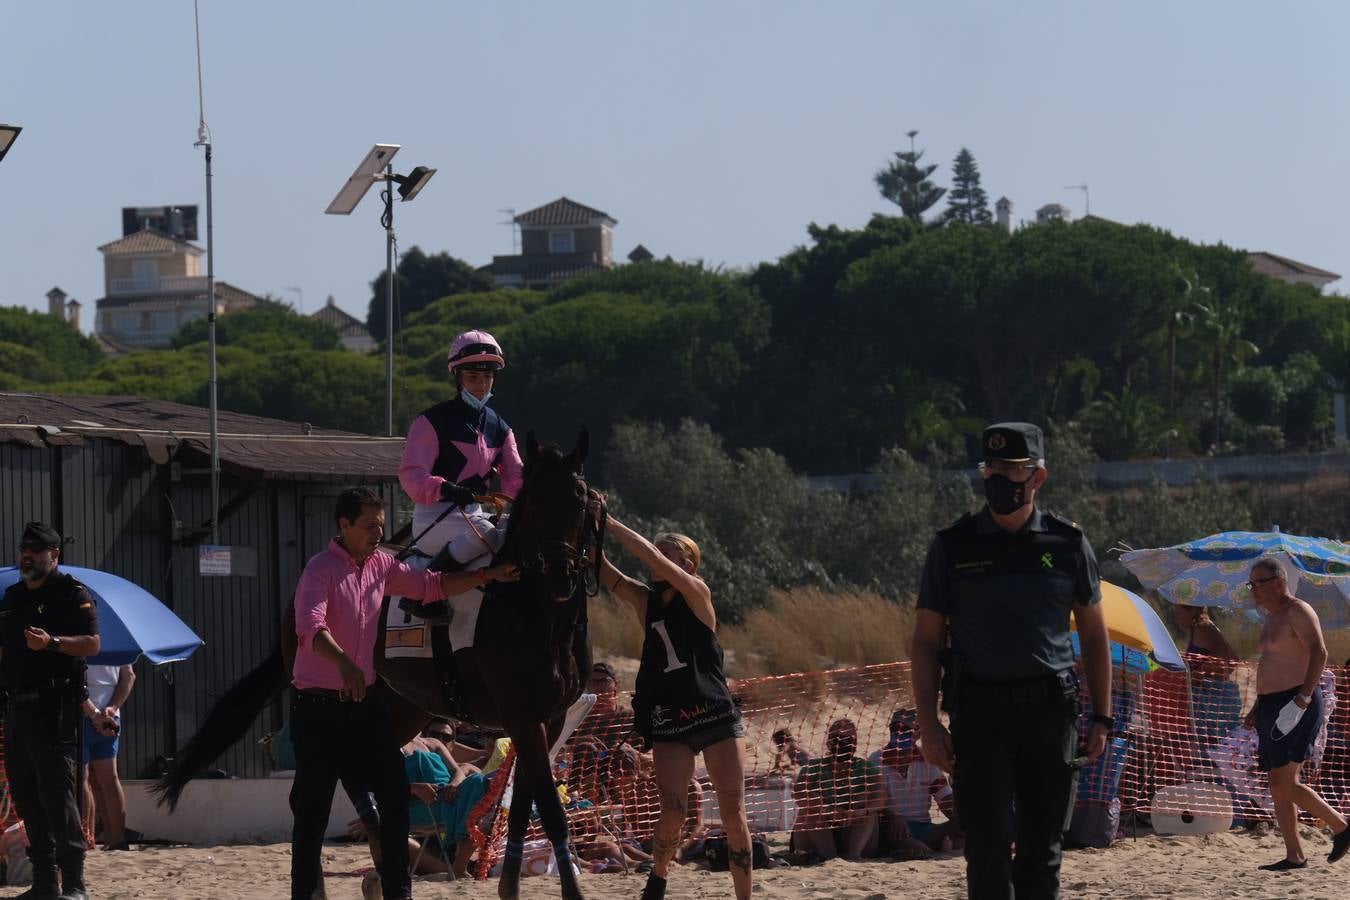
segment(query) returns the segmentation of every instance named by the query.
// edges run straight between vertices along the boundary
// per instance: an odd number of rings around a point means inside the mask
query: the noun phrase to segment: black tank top
[[[660,581],[649,589],[642,654],[633,703],[636,730],[650,741],[677,740],[703,730],[735,723],[740,719],[723,671],[723,651],[714,632],[695,615],[678,591],[667,605],[662,605],[661,596],[671,585]]]

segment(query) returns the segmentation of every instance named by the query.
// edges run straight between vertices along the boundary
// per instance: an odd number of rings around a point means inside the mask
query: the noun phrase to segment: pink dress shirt
[[[413,569],[382,550],[378,550],[359,566],[344,547],[334,538],[327,548],[310,559],[300,577],[295,596],[297,647],[293,669],[294,687],[342,690],[344,686],[337,663],[321,656],[314,650],[314,638],[320,630],[328,630],[338,646],[362,668],[368,687],[375,681],[374,656],[383,597],[388,594],[418,598],[425,602],[445,598],[440,574]]]

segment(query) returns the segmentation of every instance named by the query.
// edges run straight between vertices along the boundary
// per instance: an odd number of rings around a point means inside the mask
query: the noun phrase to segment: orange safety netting
[[[847,669],[741,680],[731,684],[743,714],[746,744],[745,804],[751,832],[778,832],[847,826],[877,815],[883,845],[888,819],[942,823],[950,789],[960,789],[923,761],[903,733],[892,739],[890,724],[895,711],[914,707],[908,662]],[[1181,833],[1214,831],[1274,818],[1266,776],[1256,768],[1256,734],[1242,723],[1255,698],[1254,666],[1189,656],[1190,673],[1114,671],[1113,701],[1118,727],[1102,757],[1082,770],[1076,812],[1095,807],[1151,815],[1157,828]],[[572,842],[582,860],[598,860],[621,853],[622,844],[649,841],[661,809],[650,760],[633,731],[627,696],[620,696],[612,707],[602,699],[558,755],[555,773],[566,801]],[[1328,669],[1323,678],[1323,722],[1303,779],[1342,812],[1350,809],[1350,669]],[[494,817],[510,767],[504,764],[472,820],[482,823],[489,852],[480,856],[480,878],[500,858],[504,845],[505,810]],[[687,841],[719,822],[717,795],[700,758],[688,796]],[[847,718],[858,732],[855,759],[839,769],[813,761],[825,755],[831,722]],[[527,834],[527,844],[545,837],[537,820]],[[790,743],[775,742],[775,733],[785,730],[793,736]]]

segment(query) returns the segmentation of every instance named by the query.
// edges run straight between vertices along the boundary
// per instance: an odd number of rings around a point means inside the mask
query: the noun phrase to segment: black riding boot
[[[59,896],[59,900],[89,900],[84,878],[84,859],[75,862],[62,864],[61,869],[63,890]]]
[[[58,886],[57,869],[54,864],[41,865],[33,864],[33,882],[31,887],[26,891],[18,895],[14,900],[57,900],[60,894]]]

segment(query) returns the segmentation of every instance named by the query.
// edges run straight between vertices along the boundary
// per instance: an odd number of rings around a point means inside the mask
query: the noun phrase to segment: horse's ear
[[[526,444],[527,453],[526,458],[530,460],[535,460],[539,458],[540,454],[540,446],[534,431],[530,430],[527,435]]]
[[[575,469],[579,470],[582,466],[587,456],[589,448],[589,436],[588,431],[584,426],[580,429],[577,441],[569,456],[573,463]]]

